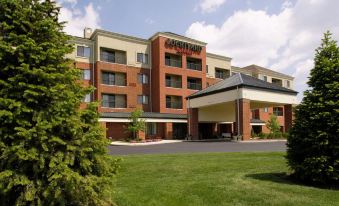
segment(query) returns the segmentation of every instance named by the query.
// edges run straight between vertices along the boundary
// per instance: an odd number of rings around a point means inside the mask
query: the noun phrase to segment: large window
[[[117,50],[102,48],[100,50],[100,60],[103,61],[113,63],[126,64],[126,52]]]
[[[148,104],[149,100],[148,96],[146,95],[138,95],[138,104]]]
[[[148,84],[148,75],[140,73],[138,75],[138,83],[143,84]]]
[[[89,58],[90,56],[91,51],[89,47],[83,46],[77,46],[77,56],[80,57],[84,57]]]
[[[146,124],[146,135],[148,136],[152,135],[156,135],[157,133],[157,123],[155,122],[149,122],[147,123]]]
[[[167,95],[166,98],[166,108],[178,109],[182,109],[182,97],[180,96],[175,96]]]
[[[165,64],[166,66],[179,67],[181,68],[182,66],[182,62],[181,57],[180,55],[176,55],[167,53],[165,55]]]
[[[148,54],[142,53],[137,53],[137,62],[140,63],[148,64]]]
[[[230,75],[230,71],[226,69],[219,68],[215,68],[215,78],[225,79],[229,77]]]
[[[283,108],[281,107],[273,107],[273,114],[277,116],[283,116]]]
[[[126,95],[116,94],[102,94],[102,107],[117,108],[126,108]]]
[[[187,63],[187,69],[197,70],[200,71],[202,70],[202,66],[201,59],[189,58],[186,59]]]
[[[197,90],[201,90],[202,86],[201,83],[201,79],[195,78],[187,78],[187,87],[188,89]]]
[[[82,79],[85,80],[90,80],[91,78],[91,76],[90,69],[81,69],[82,75]]]
[[[282,80],[280,79],[272,78],[272,83],[278,85],[278,86],[282,86]]]
[[[120,73],[106,72],[102,72],[102,84],[110,85],[125,86],[126,86],[126,74],[124,73]]]
[[[177,75],[166,75],[166,87],[181,88],[182,88],[182,80],[181,76]]]

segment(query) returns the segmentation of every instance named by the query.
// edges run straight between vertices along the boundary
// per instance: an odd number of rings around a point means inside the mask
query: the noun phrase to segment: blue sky
[[[319,46],[324,31],[329,30],[333,33],[334,39],[339,40],[339,1],[327,0],[174,0],[168,1],[159,0],[58,0],[62,7],[61,14],[61,19],[69,22],[64,30],[69,34],[82,36],[82,29],[86,26],[146,38],[159,31],[170,31],[206,42],[208,51],[231,57],[233,66],[244,66],[255,64],[269,68],[295,77],[294,87],[299,93],[298,99],[301,100],[303,91],[307,88],[307,78],[313,65],[314,49]]]

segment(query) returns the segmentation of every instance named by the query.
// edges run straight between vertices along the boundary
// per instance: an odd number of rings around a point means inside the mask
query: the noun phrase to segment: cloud
[[[336,11],[339,6],[339,1],[314,0],[310,1],[306,0],[299,0],[293,5],[287,1],[283,3],[281,11],[276,14],[270,14],[264,10],[250,10],[236,11],[233,15],[229,17],[219,26],[202,21],[192,23],[186,31],[186,35],[208,43],[208,51],[232,57],[232,65],[243,66],[251,64],[257,64],[278,71],[295,76],[295,88],[299,93],[298,99],[301,100],[303,91],[307,88],[306,84],[310,69],[313,67],[313,60],[315,48],[319,46],[324,32],[329,29],[333,34],[334,39],[339,39],[339,19]]]
[[[98,13],[99,8],[95,8],[92,3],[89,3],[88,5],[81,9],[77,8],[77,0],[65,0],[57,2],[62,5],[60,12],[60,21],[65,21],[67,22],[65,26],[64,31],[68,34],[78,36],[83,36],[83,30],[85,27],[89,27],[94,29],[96,28],[100,28],[100,20],[99,11]],[[72,5],[71,7],[66,7],[67,3],[73,4]]]
[[[225,0],[201,0],[201,2],[197,5],[196,10],[199,9],[203,12],[201,13],[210,13],[215,11],[216,10],[227,1]]]

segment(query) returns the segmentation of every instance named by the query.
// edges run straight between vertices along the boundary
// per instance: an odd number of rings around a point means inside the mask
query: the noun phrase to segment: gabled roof
[[[214,84],[187,97],[188,99],[195,98],[225,91],[236,89],[237,87],[242,88],[242,87],[259,89],[264,90],[283,93],[290,93],[295,94],[299,93],[295,91],[281,86],[264,81],[247,75],[240,73],[238,73],[228,78],[218,82]]]

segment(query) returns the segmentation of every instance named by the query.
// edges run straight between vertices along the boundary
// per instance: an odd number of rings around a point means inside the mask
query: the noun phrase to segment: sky
[[[84,27],[98,28],[110,31],[144,38],[148,38],[158,31],[168,31],[187,36],[208,43],[206,51],[230,57],[232,58],[232,65],[241,67],[254,64],[287,74],[295,77],[294,84],[294,89],[299,92],[298,101],[302,99],[303,93],[307,88],[307,82],[310,70],[313,66],[313,60],[316,48],[320,45],[323,34],[327,30],[331,31],[335,40],[339,41],[339,0],[56,0],[61,5],[60,20],[67,21],[65,32],[77,36],[82,36]]]

